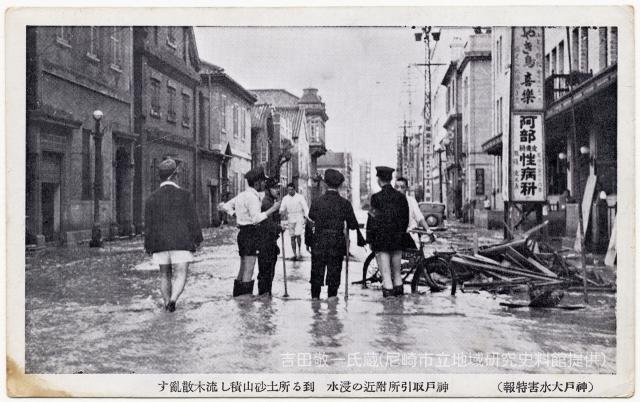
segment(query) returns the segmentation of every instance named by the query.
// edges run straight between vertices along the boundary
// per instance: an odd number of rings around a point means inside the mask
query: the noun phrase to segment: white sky
[[[407,80],[407,64],[413,62],[423,62],[424,56],[423,44],[415,42],[411,28],[206,28],[195,29],[199,54],[201,58],[224,68],[226,72],[247,89],[282,88],[298,96],[302,96],[302,88],[316,86],[325,103],[329,117],[326,129],[327,147],[335,151],[350,150],[356,158],[370,159],[373,165],[384,164],[395,166],[395,151],[396,137],[403,120],[403,108],[407,103],[406,86],[402,83]],[[422,87],[422,74],[413,67],[413,86]],[[414,116],[419,117],[423,94],[414,93],[414,104],[418,103]]]

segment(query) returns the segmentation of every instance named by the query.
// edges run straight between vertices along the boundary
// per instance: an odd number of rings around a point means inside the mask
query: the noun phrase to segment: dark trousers
[[[335,296],[340,285],[342,264],[343,256],[335,256],[322,253],[314,253],[312,256],[311,277],[310,282],[312,285],[312,293],[318,293],[321,286],[325,284],[328,286],[328,297]],[[314,294],[312,294],[312,297],[318,297]],[[326,282],[325,279],[325,272],[326,274]]]
[[[277,244],[277,240],[267,241],[261,247],[258,256],[258,267],[259,271],[257,277],[259,294],[271,293],[272,283],[275,273],[275,267],[277,262],[279,251]]]

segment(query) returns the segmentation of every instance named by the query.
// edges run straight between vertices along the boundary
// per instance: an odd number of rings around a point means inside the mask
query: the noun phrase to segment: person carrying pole
[[[262,191],[265,184],[266,178],[263,167],[256,167],[244,174],[248,185],[247,189],[239,194],[231,200],[221,205],[221,209],[231,215],[236,215],[236,219],[239,230],[237,240],[240,258],[240,268],[233,289],[233,297],[240,296],[246,294],[252,294],[254,285],[253,272],[260,245],[260,231],[257,225],[279,210],[280,202],[276,201],[268,210],[261,211],[262,200],[258,191]]]
[[[259,224],[261,242],[258,257],[258,295],[272,296],[272,283],[275,273],[275,268],[280,250],[277,244],[278,239],[282,230],[279,213],[275,212]],[[280,193],[280,182],[275,178],[267,178],[265,188],[265,194],[262,200],[261,212],[264,212],[269,210],[278,200]]]
[[[338,193],[338,189],[345,179],[339,171],[332,169],[326,169],[324,180],[328,187],[324,194],[312,202],[309,212],[309,219],[313,222],[315,230],[311,250],[312,258],[310,282],[311,286],[311,296],[313,300],[319,300],[322,286],[326,284],[328,288],[328,298],[336,297],[340,285],[342,265],[342,261],[346,254],[346,240],[344,232],[345,223],[348,230],[358,230],[358,225],[352,205]],[[358,238],[358,246],[364,246],[364,239],[361,234]]]

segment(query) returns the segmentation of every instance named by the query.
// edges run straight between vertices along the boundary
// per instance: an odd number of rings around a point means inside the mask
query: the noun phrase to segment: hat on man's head
[[[280,186],[280,183],[278,179],[274,177],[268,177],[266,180],[265,187],[268,189],[275,188]]]
[[[344,181],[345,179],[342,173],[334,169],[327,169],[324,176],[324,180],[328,186],[333,187],[337,187],[341,185]]]
[[[264,172],[264,168],[259,166],[254,168],[250,170],[245,174],[245,178],[247,182],[251,184],[256,182],[260,180],[266,180],[266,177]]]
[[[176,170],[177,166],[176,162],[172,159],[171,158],[167,158],[162,161],[159,165],[158,169],[160,177],[168,177],[173,174]]]
[[[377,172],[376,176],[385,181],[391,181],[392,179],[392,173],[393,173],[395,169],[389,167],[383,166],[377,166],[375,167]]]

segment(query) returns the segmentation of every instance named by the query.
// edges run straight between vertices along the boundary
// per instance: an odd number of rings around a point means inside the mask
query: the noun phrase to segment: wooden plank
[[[577,229],[576,234],[576,238],[574,244],[574,250],[577,252],[581,252],[581,236],[586,236],[587,231],[589,226],[591,209],[595,190],[596,182],[596,175],[589,175],[585,188],[581,205],[582,210],[583,224],[583,233],[580,233],[580,228]]]
[[[604,261],[604,264],[609,267],[614,267],[617,254],[616,242],[617,220],[617,214],[614,219],[614,223],[612,229],[610,240],[607,251]]]
[[[557,277],[557,275],[546,267],[541,264],[530,257],[531,258],[527,258],[527,261],[533,266],[540,271],[551,277]]]

